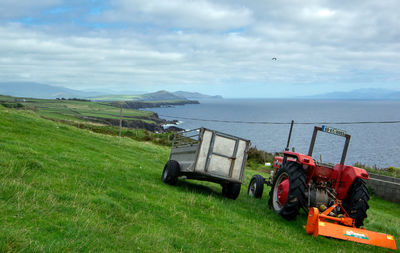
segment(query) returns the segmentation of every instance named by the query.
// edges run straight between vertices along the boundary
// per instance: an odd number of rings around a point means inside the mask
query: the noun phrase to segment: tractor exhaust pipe
[[[290,143],[292,131],[294,123],[294,120],[292,120],[291,123],[289,134],[286,149],[285,147],[285,151],[289,151],[290,147]]]

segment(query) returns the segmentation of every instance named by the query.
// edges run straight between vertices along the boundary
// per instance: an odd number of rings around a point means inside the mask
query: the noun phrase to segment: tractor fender
[[[306,165],[310,166],[315,167],[315,164],[313,158],[310,156],[298,153],[287,151],[285,151],[283,155],[288,157],[288,160],[295,160],[302,165]]]
[[[339,182],[336,186],[336,190],[338,198],[342,200],[346,198],[349,190],[354,181],[358,178],[369,180],[369,176],[365,169],[360,168],[346,165],[341,165],[339,164],[335,166],[335,170],[341,170],[342,172],[339,180],[337,181]],[[342,167],[342,169],[340,168],[338,167]]]
[[[315,164],[312,157],[305,155],[297,153],[285,151],[284,154],[287,158],[288,161],[293,161],[298,162],[302,165],[316,166],[315,165]],[[282,166],[284,158],[280,156],[275,156],[274,159],[273,166],[275,170],[280,168]]]
[[[281,166],[283,161],[283,157],[279,156],[275,156],[274,158],[273,167],[275,170],[278,169],[280,169]]]
[[[284,156],[286,156],[288,161],[294,161],[299,163],[302,165],[307,165],[311,167],[315,167],[315,164],[313,158],[310,156],[309,156],[302,154],[293,152],[285,151],[284,154]],[[274,159],[273,166],[275,170],[280,169],[283,163],[284,157],[279,156],[275,156]]]

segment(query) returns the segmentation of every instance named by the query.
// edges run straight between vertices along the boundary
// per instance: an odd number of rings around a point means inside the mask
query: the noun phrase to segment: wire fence
[[[160,115],[159,113],[159,116],[169,118],[188,120],[196,121],[211,122],[227,123],[244,124],[253,124],[276,125],[289,125],[292,123],[290,122],[284,122],[262,121],[247,121],[229,120],[207,119],[198,118],[184,117],[176,116],[164,115]],[[301,125],[318,125],[329,124],[334,125],[332,124],[341,125],[346,125],[369,124],[396,124],[400,123],[400,120],[393,120],[391,121],[351,121],[347,122],[343,121],[335,122],[324,121],[318,122],[296,122],[295,120],[294,124]]]

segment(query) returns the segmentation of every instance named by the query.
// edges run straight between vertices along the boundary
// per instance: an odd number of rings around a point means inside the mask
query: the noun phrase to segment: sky
[[[174,91],[181,90],[223,95],[225,97],[279,97],[304,96],[335,91],[348,91],[361,88],[378,88],[400,90],[400,0],[309,1],[291,0],[275,1],[255,0],[249,1],[227,0],[214,1],[208,0],[53,0],[0,0],[0,82],[35,82],[78,89],[149,91],[165,90]]]

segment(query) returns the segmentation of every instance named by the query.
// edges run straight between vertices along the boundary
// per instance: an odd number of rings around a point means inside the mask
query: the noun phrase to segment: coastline
[[[145,117],[141,118],[137,117],[131,120],[127,119],[122,119],[122,126],[130,128],[142,128],[152,132],[164,132],[177,131],[184,130],[176,126],[179,121],[174,119],[172,120],[168,120],[160,118],[156,112],[152,112],[153,114],[151,118]],[[173,101],[167,100],[165,101],[124,101],[123,103],[119,102],[109,102],[112,106],[117,107],[121,107],[127,109],[142,110],[140,109],[158,108],[167,107],[182,106],[188,104],[200,104],[199,100],[179,100]],[[103,121],[105,120],[115,126],[119,126],[119,120],[106,119],[102,119]],[[151,120],[157,124],[151,124],[144,121],[146,120]],[[166,129],[165,126],[169,126]]]

